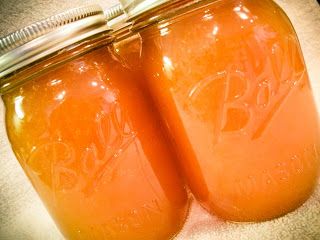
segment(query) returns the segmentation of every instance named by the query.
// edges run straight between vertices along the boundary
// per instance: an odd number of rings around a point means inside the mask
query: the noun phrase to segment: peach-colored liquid
[[[282,11],[271,1],[229,0],[213,2],[194,11],[149,27],[141,31],[143,67],[151,93],[167,125],[178,152],[182,157],[181,164],[192,191],[205,208],[223,218],[235,221],[260,221],[280,216],[297,208],[309,197],[316,183],[319,169],[319,131],[318,118],[297,37],[289,21]]]
[[[64,235],[67,239],[146,240],[155,239],[159,240],[170,239],[178,232],[184,222],[188,209],[188,198],[182,182],[178,176],[174,165],[175,159],[162,132],[162,127],[154,113],[154,108],[149,102],[140,86],[132,77],[129,70],[125,68],[111,56],[108,48],[103,47],[63,65],[33,80],[3,96],[6,107],[7,132],[15,154]]]

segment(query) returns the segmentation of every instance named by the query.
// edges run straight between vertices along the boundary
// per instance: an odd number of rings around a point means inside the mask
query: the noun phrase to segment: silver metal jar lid
[[[123,27],[124,25],[128,25],[127,21],[126,23],[127,18],[127,14],[125,13],[121,4],[118,4],[104,10],[104,14],[105,14],[108,26],[113,30],[113,32],[118,29]]]
[[[104,13],[106,17],[107,22],[108,20],[108,25],[110,25],[109,22],[121,16],[124,16],[125,18],[126,14],[124,12],[121,4],[117,4],[113,6],[104,10]]]
[[[40,59],[71,45],[96,34],[110,31],[110,29],[106,23],[106,18],[101,7],[97,5],[91,5],[77,8],[66,11],[43,20],[30,25],[17,31],[12,33],[7,36],[0,38],[0,86],[1,84],[1,78]]]
[[[131,19],[136,17],[139,15],[166,3],[173,2],[173,0],[119,0],[124,10],[127,14],[129,19]]]

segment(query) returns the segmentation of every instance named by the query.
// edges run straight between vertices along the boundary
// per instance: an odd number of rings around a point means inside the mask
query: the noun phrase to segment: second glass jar
[[[315,187],[319,170],[319,142],[320,138],[318,118],[304,62],[297,37],[291,24],[284,12],[273,1],[231,0],[221,1],[173,1],[139,13],[133,11],[131,1],[121,1],[129,14],[133,13],[133,30],[141,35],[141,60],[144,78],[172,138],[176,149],[181,158],[180,165],[183,169],[192,192],[205,208],[225,219],[236,221],[258,221],[270,219],[283,215],[295,209],[307,200]]]

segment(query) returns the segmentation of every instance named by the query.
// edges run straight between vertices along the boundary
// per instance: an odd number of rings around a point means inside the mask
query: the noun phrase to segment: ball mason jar
[[[100,239],[113,240],[170,239],[181,229],[188,211],[188,197],[183,183],[174,164],[176,158],[163,133],[161,125],[154,108],[140,84],[131,77],[130,70],[119,61],[113,52],[112,41],[102,10],[96,6],[89,6],[70,10],[29,26],[1,39],[0,74],[0,81],[1,96],[5,105],[5,120],[8,137],[17,159],[64,236],[68,239]]]
[[[275,218],[294,210],[306,201],[316,185],[319,172],[319,121],[298,39],[294,30],[287,16],[273,1],[267,0],[256,1],[250,0],[194,0],[170,1],[120,0],[133,25],[132,31],[139,33],[141,37],[141,63],[149,90],[174,141],[174,146],[182,157],[180,165],[194,195],[207,210],[225,219],[235,221],[260,221]]]

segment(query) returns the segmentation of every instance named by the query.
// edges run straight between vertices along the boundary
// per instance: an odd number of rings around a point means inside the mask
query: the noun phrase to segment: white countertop
[[[63,239],[19,165],[12,152],[6,136],[4,122],[4,107],[0,101],[0,232],[0,240],[56,240]],[[230,240],[234,239],[238,240],[247,239],[253,240],[298,239],[320,239],[320,181],[318,188],[312,197],[299,209],[281,218],[272,221],[256,224],[236,224],[226,223],[204,212],[197,204],[193,203],[190,215],[184,228],[176,240],[200,240],[213,239]],[[300,40],[318,107],[320,110],[320,7],[315,0],[277,0],[276,2],[283,7],[294,25]],[[37,19],[47,17],[63,9],[85,3],[102,3],[104,7],[112,5],[118,1],[114,0],[97,1],[75,0],[65,1],[61,0],[5,1],[0,1],[0,35],[4,35]]]

